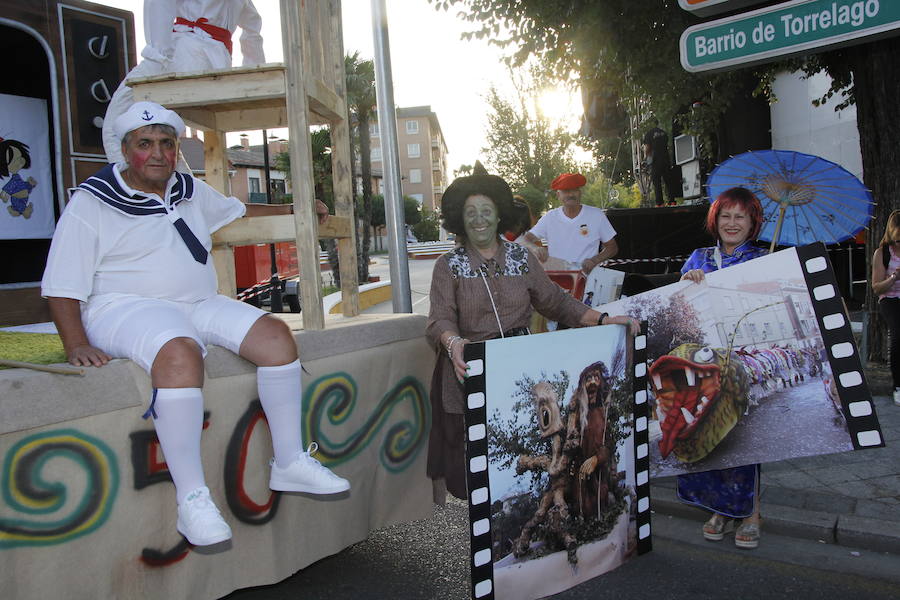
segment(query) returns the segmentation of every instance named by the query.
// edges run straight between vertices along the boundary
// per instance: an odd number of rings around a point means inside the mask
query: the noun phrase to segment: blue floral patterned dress
[[[760,465],[756,464],[726,469],[687,474],[678,476],[676,489],[679,500],[729,517],[742,518],[750,516],[753,512],[755,496],[759,487]],[[701,269],[706,273],[730,266],[742,263],[767,254],[767,250],[757,246],[751,241],[746,241],[729,254],[716,247],[700,248],[694,251],[681,270],[682,274],[694,269]]]

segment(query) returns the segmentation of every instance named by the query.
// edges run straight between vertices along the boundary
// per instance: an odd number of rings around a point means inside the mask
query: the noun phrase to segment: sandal
[[[754,549],[758,547],[760,539],[760,523],[752,522],[754,523],[742,523],[737,529],[735,533],[735,544],[738,548],[749,549]]]
[[[719,514],[715,513],[703,526],[702,532],[705,539],[711,541],[720,541],[724,538],[725,534],[731,531],[734,527],[734,523],[731,519]]]

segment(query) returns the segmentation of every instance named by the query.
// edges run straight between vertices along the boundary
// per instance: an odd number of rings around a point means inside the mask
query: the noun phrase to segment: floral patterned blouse
[[[508,241],[501,241],[498,251],[492,259],[485,259],[474,248],[458,247],[440,257],[434,265],[430,294],[430,311],[425,334],[439,351],[439,360],[447,361],[442,370],[442,393],[444,409],[449,413],[463,413],[463,390],[456,378],[440,340],[441,333],[448,331],[472,341],[482,341],[499,337],[501,327],[504,332],[528,326],[533,309],[549,318],[572,326],[578,326],[583,315],[589,308],[565,292],[548,278],[538,260],[524,247]]]

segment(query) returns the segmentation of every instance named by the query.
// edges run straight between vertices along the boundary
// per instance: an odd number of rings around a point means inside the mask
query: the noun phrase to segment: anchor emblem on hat
[[[149,121],[153,119],[153,115],[151,114],[146,110],[144,110],[141,116],[142,120]]]

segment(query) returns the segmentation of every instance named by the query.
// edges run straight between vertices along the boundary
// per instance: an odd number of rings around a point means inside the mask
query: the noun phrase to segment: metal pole
[[[386,8],[384,0],[371,0],[374,41],[374,52],[377,110],[382,150],[383,180],[385,188],[385,212],[389,238],[388,242],[393,309],[394,313],[412,313],[412,306],[405,232],[403,232],[404,219],[399,164],[398,139],[393,90]]]
[[[281,283],[278,276],[276,245],[270,242],[269,246],[271,270],[270,289],[270,312],[279,313],[283,312],[283,305],[281,289]],[[272,194],[270,176],[270,161],[267,129],[262,129],[263,143],[262,147],[264,163],[264,183],[266,192],[267,204],[272,204]]]

